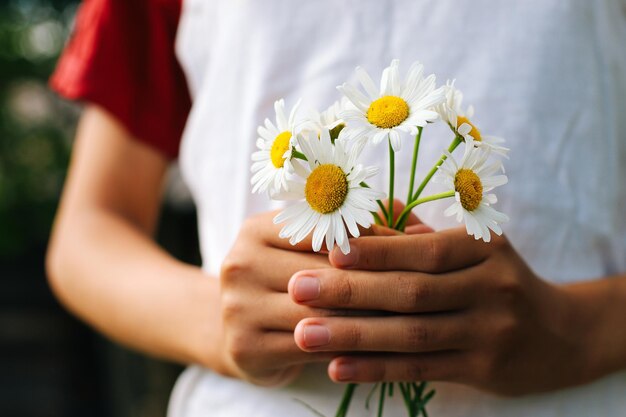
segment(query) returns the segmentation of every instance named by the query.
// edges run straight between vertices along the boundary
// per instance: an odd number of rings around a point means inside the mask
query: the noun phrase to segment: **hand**
[[[224,368],[219,372],[261,385],[279,385],[287,383],[298,375],[304,363],[327,360],[334,356],[328,353],[306,354],[296,346],[292,334],[297,323],[303,318],[328,315],[330,311],[294,304],[287,293],[287,285],[291,274],[304,268],[329,268],[328,255],[311,252],[311,240],[304,241],[294,247],[285,240],[278,237],[280,227],[273,224],[272,220],[276,213],[272,212],[249,218],[243,225],[236,241],[223,263],[220,274],[223,327],[223,357]]]
[[[293,340],[293,332],[297,323],[304,318],[346,314],[345,312],[329,310],[294,304],[287,293],[288,281],[292,274],[304,268],[329,268],[328,252],[317,254],[311,251],[311,237],[292,247],[287,240],[278,238],[280,227],[273,224],[272,220],[276,213],[271,212],[252,217],[245,222],[233,247],[224,261],[220,272],[224,343],[222,373],[244,379],[260,385],[278,385],[286,383],[296,377],[304,364],[316,361],[329,361],[337,353],[306,353],[299,349]],[[374,226],[360,232],[364,235],[397,235],[396,231],[383,227]],[[409,218],[408,225],[418,231],[432,231],[413,215]],[[398,201],[398,213],[403,207]]]
[[[334,381],[353,382],[438,380],[463,383],[504,395],[517,395],[551,390],[586,382],[590,379],[584,352],[582,331],[573,319],[575,309],[565,290],[538,279],[503,236],[488,243],[473,240],[461,228],[434,233],[380,237],[365,237],[351,241],[351,251],[347,256],[333,250],[329,260],[337,269],[307,270],[295,274],[288,285],[290,293],[295,302],[317,308],[343,308],[389,312],[375,317],[323,317],[302,319],[295,331],[295,340],[302,350],[309,352],[364,352],[357,355],[340,355],[329,364],[329,375]],[[301,291],[301,288],[318,288],[319,292]]]

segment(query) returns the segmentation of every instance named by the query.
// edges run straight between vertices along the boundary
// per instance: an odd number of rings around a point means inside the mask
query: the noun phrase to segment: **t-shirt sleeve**
[[[64,51],[50,80],[51,87],[64,97],[96,104],[104,108],[118,119],[136,139],[160,151],[171,159],[177,156],[182,133],[191,105],[191,101],[184,74],[175,54],[175,38],[181,10],[181,0],[85,0],[78,11],[74,31]]]

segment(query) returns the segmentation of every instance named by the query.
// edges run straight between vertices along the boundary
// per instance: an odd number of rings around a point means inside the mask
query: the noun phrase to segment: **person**
[[[50,83],[61,95],[87,103],[78,127],[71,164],[51,240],[47,262],[51,286],[68,309],[112,339],[152,355],[190,364],[171,394],[169,417],[311,415],[297,398],[332,416],[344,387],[334,382],[429,380],[438,391],[428,408],[432,416],[622,416],[626,407],[626,275],[626,186],[626,118],[626,5],[622,0],[582,1],[433,1],[319,0],[314,2],[177,0],[121,2],[110,0],[86,0],[78,14],[76,29]],[[340,97],[333,87],[351,79],[358,64],[377,75],[395,57],[404,65],[419,59],[442,83],[453,77],[477,110],[477,125],[506,137],[511,151],[506,166],[510,183],[500,189],[498,209],[510,215],[504,236],[486,244],[475,241],[442,214],[444,206],[434,203],[417,210],[420,218],[437,232],[389,236],[367,236],[352,241],[350,255],[314,253],[304,244],[291,248],[271,220],[279,205],[250,192],[250,158],[256,139],[256,126],[272,113],[272,103],[283,96],[290,107],[302,96],[305,105],[322,109]],[[176,261],[152,241],[166,168],[176,158],[197,205],[203,266],[198,268]],[[426,128],[417,176],[422,177],[444,148],[435,129]],[[359,387],[351,408],[352,415],[375,415],[362,407],[370,386]],[[386,415],[406,415],[398,398],[386,404]],[[368,164],[383,165],[378,147],[364,151]],[[338,310],[385,310],[383,315],[343,315]],[[398,161],[399,190],[409,167]],[[384,190],[385,176],[380,174],[371,186]]]

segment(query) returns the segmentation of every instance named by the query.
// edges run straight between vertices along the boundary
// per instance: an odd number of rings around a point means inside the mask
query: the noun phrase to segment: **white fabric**
[[[266,197],[250,194],[250,155],[254,149],[257,125],[266,117],[273,117],[272,102],[283,96],[290,107],[302,96],[305,105],[323,109],[340,97],[334,86],[348,80],[355,81],[354,67],[361,64],[376,78],[392,58],[400,58],[404,72],[413,60],[423,61],[427,72],[437,73],[439,85],[452,78],[477,110],[475,120],[484,133],[504,136],[511,151],[506,166],[510,183],[498,190],[498,208],[512,218],[504,227],[505,233],[539,276],[557,282],[593,279],[626,270],[626,188],[622,182],[626,175],[626,26],[623,0],[536,0],[514,1],[482,0],[328,0],[306,1],[280,0],[185,0],[177,46],[195,100],[183,141],[180,158],[183,173],[197,203],[204,270],[214,275],[235,238],[241,221],[251,213],[276,208]],[[202,368],[190,367],[181,378],[171,398],[169,417],[312,416],[294,397],[308,402],[332,416],[344,387],[329,383],[323,367],[311,367],[291,387],[269,390],[222,377]],[[536,416],[541,417],[626,416],[626,373],[621,372],[590,385],[549,394],[513,399],[498,398],[461,385],[435,384],[438,392],[429,410],[434,417]],[[445,127],[427,127],[421,150],[419,176],[423,176],[451,139]],[[445,202],[427,205],[419,213],[426,222],[440,229],[456,224],[442,215]],[[410,144],[405,142],[404,152],[399,158],[398,189],[405,193]],[[363,409],[363,397],[370,387],[362,387],[353,403],[351,416],[375,415]],[[369,162],[386,167],[383,144],[366,155]],[[387,405],[386,416],[405,415],[398,398]],[[383,190],[387,180],[382,174],[373,183]]]

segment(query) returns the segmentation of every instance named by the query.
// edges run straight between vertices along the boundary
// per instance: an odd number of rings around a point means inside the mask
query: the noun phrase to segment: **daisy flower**
[[[445,210],[444,215],[449,216],[456,216],[457,221],[465,223],[467,233],[474,236],[477,240],[482,238],[486,243],[491,240],[490,230],[499,235],[503,234],[499,224],[508,221],[508,216],[495,210],[491,205],[497,202],[496,194],[486,194],[497,186],[505,184],[508,180],[505,175],[494,175],[503,168],[500,161],[488,164],[489,148],[478,148],[474,146],[474,142],[470,138],[466,143],[464,155],[458,165],[452,155],[447,152],[447,159],[439,168],[435,181],[443,183],[455,192],[455,202]]]
[[[383,71],[379,89],[366,71],[360,67],[356,67],[356,74],[365,94],[352,85],[345,83],[338,88],[350,101],[357,109],[344,111],[342,115],[350,132],[350,136],[355,139],[370,140],[376,145],[388,137],[395,152],[401,149],[401,134],[407,134],[416,135],[418,126],[424,127],[427,123],[438,119],[438,114],[432,109],[444,100],[444,88],[435,89],[435,76],[431,74],[423,79],[423,66],[417,62],[412,65],[404,82],[400,78],[398,60],[393,60],[390,66]]]
[[[312,110],[309,115],[309,120],[307,124],[307,130],[314,130],[319,133],[323,129],[327,129],[330,131],[340,125],[344,124],[343,120],[340,116],[341,113],[348,108],[348,100],[344,97],[339,101],[337,101],[321,113],[316,110]]]
[[[294,245],[301,241],[313,231],[312,249],[319,252],[324,241],[329,252],[336,243],[344,254],[348,254],[350,249],[347,231],[354,237],[360,236],[358,225],[368,229],[373,221],[372,212],[378,210],[376,200],[384,198],[384,194],[362,186],[362,182],[377,173],[377,168],[357,165],[358,150],[353,147],[349,150],[345,147],[344,141],[336,141],[333,146],[328,128],[321,130],[319,140],[316,133],[310,132],[306,135],[298,135],[297,140],[308,161],[296,170],[296,178],[289,182],[288,191],[276,195],[274,199],[296,199],[300,201],[278,214],[274,220],[275,224],[286,222],[279,235],[282,238],[290,238],[289,242]]]
[[[494,136],[488,135],[484,135],[471,120],[474,115],[474,107],[469,105],[465,111],[462,109],[463,95],[461,91],[454,87],[454,82],[447,81],[445,88],[445,101],[436,107],[436,109],[442,120],[448,124],[455,134],[460,135],[466,142],[469,136],[474,142],[476,146],[481,146],[488,147],[495,153],[508,157],[508,148],[502,146],[504,139]]]
[[[252,192],[268,192],[270,195],[285,190],[287,186],[288,175],[294,170],[293,165],[298,163],[292,160],[292,156],[294,148],[295,122],[295,117],[300,101],[294,106],[287,119],[284,100],[280,99],[274,103],[276,118],[276,125],[266,118],[263,126],[258,126],[259,137],[256,144],[259,150],[252,154],[253,163],[251,170],[253,174],[251,181],[253,188]]]
[[[345,126],[345,122],[340,116],[345,110],[354,108],[350,102],[344,97],[339,101],[337,101],[321,113],[314,109],[309,112],[308,119],[303,123],[302,132],[312,131],[317,133],[319,137],[319,133],[324,129],[328,129],[330,131],[331,141],[338,139]]]

